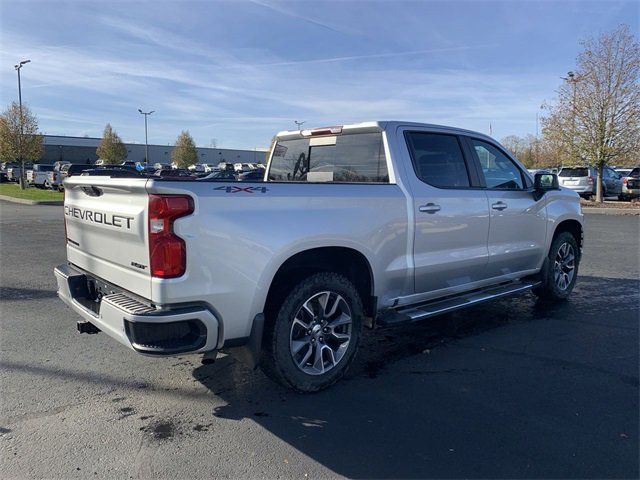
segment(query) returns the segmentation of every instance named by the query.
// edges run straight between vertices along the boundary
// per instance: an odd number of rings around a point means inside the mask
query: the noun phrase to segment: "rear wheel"
[[[311,276],[294,286],[279,308],[273,327],[265,332],[264,354],[261,363],[262,370],[270,377],[281,384],[301,392],[315,392],[328,387],[344,376],[356,353],[359,344],[363,312],[363,306],[356,290],[352,283],[343,276],[335,273],[319,273]]]
[[[547,258],[541,274],[542,285],[533,289],[533,293],[542,299],[547,300],[565,300],[571,293],[575,285],[577,278],[579,262],[579,251],[577,243],[573,235],[568,232],[561,232],[554,238]]]

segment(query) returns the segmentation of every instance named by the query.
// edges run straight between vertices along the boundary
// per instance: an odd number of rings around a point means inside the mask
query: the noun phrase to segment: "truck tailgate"
[[[151,298],[151,278],[149,270],[149,254],[147,228],[147,216],[148,196],[146,190],[147,179],[115,178],[96,176],[75,176],[65,180],[65,199],[64,210],[67,240],[67,255],[69,262],[104,280],[117,286],[126,285],[126,289],[144,298]]]

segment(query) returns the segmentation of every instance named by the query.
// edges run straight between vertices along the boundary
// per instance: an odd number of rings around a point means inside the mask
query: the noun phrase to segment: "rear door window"
[[[406,136],[413,163],[415,173],[420,180],[430,185],[441,188],[464,188],[470,186],[470,178],[459,140],[455,135],[451,135],[421,132],[407,132]]]
[[[323,182],[346,183],[388,183],[389,179],[381,132],[372,132],[320,137],[310,137],[288,140],[279,140],[274,146],[268,177],[268,181],[285,182]]]

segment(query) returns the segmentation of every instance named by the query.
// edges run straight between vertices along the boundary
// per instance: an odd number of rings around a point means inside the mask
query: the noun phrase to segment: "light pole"
[[[571,84],[572,88],[572,98],[571,102],[572,114],[572,129],[571,133],[572,149],[572,158],[575,163],[577,155],[576,142],[575,135],[576,137],[576,85],[579,80],[573,71],[567,72],[567,77],[560,77],[564,80]]]
[[[300,129],[301,131],[301,126],[305,123],[307,122],[303,121],[300,121],[302,122],[296,121],[293,122],[297,125],[299,131]]]
[[[138,109],[139,113],[143,115],[144,115],[145,123],[145,166],[148,166],[148,130],[147,117],[153,113],[154,113],[154,111],[144,112],[140,109]]]
[[[23,113],[22,109],[21,88],[21,81],[20,70],[25,64],[30,63],[30,60],[23,60],[14,66],[17,72],[18,78],[19,107],[20,123],[19,151],[19,159],[21,163],[21,168],[20,185],[23,190],[26,184],[25,168],[23,154],[22,150],[23,130]]]

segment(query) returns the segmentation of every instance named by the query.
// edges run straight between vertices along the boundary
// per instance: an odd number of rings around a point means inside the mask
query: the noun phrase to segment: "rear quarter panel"
[[[302,251],[322,246],[341,246],[356,249],[368,259],[376,281],[375,294],[391,298],[401,295],[407,272],[407,203],[398,185],[259,183],[199,182],[151,182],[148,187],[150,193],[188,193],[194,197],[195,205],[194,215],[176,220],[173,230],[186,241],[187,249],[187,271],[183,277],[169,280],[152,280],[152,300],[161,303],[206,301],[222,320],[225,339],[249,336],[252,318],[263,310],[270,284],[278,269],[288,258]]]

